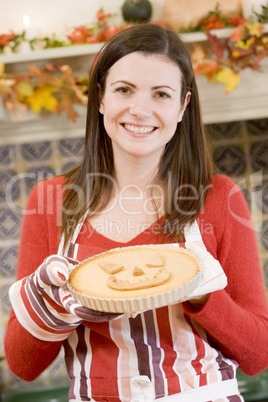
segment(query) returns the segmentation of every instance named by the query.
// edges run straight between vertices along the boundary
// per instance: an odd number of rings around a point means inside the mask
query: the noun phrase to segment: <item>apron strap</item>
[[[195,220],[192,225],[189,225],[189,224],[185,226],[184,231],[185,241],[194,243],[199,246],[206,250],[206,248],[203,242],[199,227],[197,221]]]

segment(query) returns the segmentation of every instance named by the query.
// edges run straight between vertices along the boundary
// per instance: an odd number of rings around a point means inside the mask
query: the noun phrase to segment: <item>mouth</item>
[[[140,126],[129,124],[127,124],[123,123],[122,126],[128,131],[133,134],[144,135],[153,133],[157,128],[158,127],[150,126]]]

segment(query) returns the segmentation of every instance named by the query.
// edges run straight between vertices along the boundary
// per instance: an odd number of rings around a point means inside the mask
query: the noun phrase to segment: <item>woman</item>
[[[64,175],[39,183],[30,197],[24,221],[19,259],[18,280],[11,288],[10,295],[13,307],[5,339],[6,355],[11,369],[21,378],[32,382],[56,357],[63,345],[65,351],[67,368],[71,383],[69,394],[69,401],[153,401],[244,401],[237,388],[236,371],[238,364],[247,374],[254,375],[265,369],[268,362],[268,316],[255,239],[246,202],[232,181],[226,177],[213,174],[211,161],[208,153],[201,119],[197,88],[191,63],[185,46],[175,34],[158,26],[148,24],[130,28],[118,34],[104,45],[91,72],[84,158],[80,165]],[[139,314],[135,317],[119,316],[93,311],[81,306],[73,300],[63,286],[68,278],[68,259],[81,261],[100,252],[123,246],[176,242],[185,248],[185,241],[194,240],[203,247],[204,269],[208,269],[208,264],[221,264],[228,280],[228,287],[180,303]]]

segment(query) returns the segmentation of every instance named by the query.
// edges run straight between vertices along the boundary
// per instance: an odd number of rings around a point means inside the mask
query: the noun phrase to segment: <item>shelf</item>
[[[192,32],[190,33],[179,34],[185,42],[202,42],[207,40],[207,36],[206,33],[202,32]],[[217,36],[217,38],[221,39],[225,39],[229,37],[230,35],[234,30],[233,28],[227,28],[223,29],[211,30],[209,32],[213,35]]]
[[[104,43],[98,43],[96,44],[89,44],[75,45],[63,47],[54,48],[31,51],[24,53],[14,53],[7,55],[0,55],[0,63],[7,64],[23,63],[29,61],[48,60],[57,58],[72,57],[77,57],[87,55],[93,55],[97,53],[101,48]]]
[[[68,57],[77,57],[87,55],[94,55],[100,50],[104,43],[98,43],[94,44],[90,44],[72,45],[64,47],[46,49],[31,51],[23,53],[15,53],[4,55],[0,55],[0,62],[4,64],[9,64],[22,63],[32,61],[36,61]],[[186,42],[197,42],[204,41],[208,38],[205,33],[198,32],[189,33],[181,34],[182,39]],[[220,38],[224,38],[228,36],[232,30],[228,29],[221,30],[211,31],[211,33],[216,34]]]
[[[32,61],[55,59],[58,59],[68,57],[77,57],[87,55],[94,55],[100,50],[104,43],[95,43],[97,44],[92,44],[72,45],[64,47],[54,48],[39,50],[31,51],[23,53],[16,53],[0,55],[0,62],[4,64],[11,64],[22,63]],[[193,32],[189,33],[183,33],[179,36],[186,42],[203,42],[207,40],[207,35],[203,32]],[[223,39],[228,38],[234,29],[232,28],[224,28],[226,29],[211,30],[210,33],[217,36],[218,38]],[[268,32],[268,24],[264,24],[264,32]]]

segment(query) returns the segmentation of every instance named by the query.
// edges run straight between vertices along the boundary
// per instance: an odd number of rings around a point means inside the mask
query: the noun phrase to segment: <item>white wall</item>
[[[20,32],[24,29],[23,20],[23,15],[29,15],[30,19],[29,31],[34,32],[33,37],[37,37],[37,33],[42,36],[53,33],[57,33],[60,37],[66,33],[71,31],[73,27],[82,24],[92,24],[96,19],[96,13],[98,9],[102,7],[106,12],[116,13],[115,22],[117,23],[122,21],[121,12],[121,7],[125,0],[66,0],[0,0],[0,33],[6,33],[11,29]],[[162,11],[164,0],[150,0],[153,8],[153,14],[152,19],[162,19]]]

